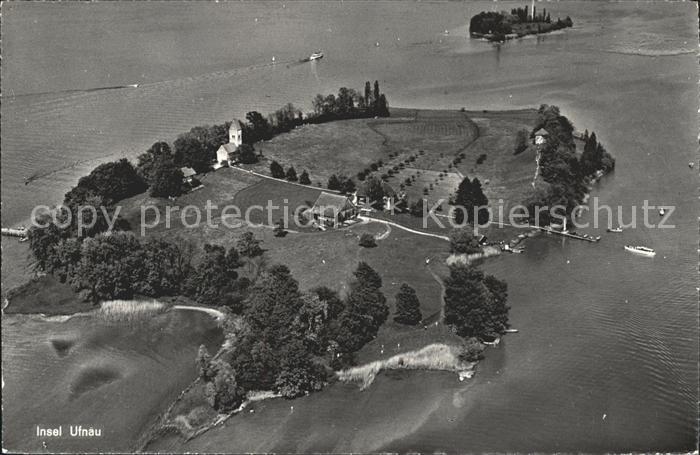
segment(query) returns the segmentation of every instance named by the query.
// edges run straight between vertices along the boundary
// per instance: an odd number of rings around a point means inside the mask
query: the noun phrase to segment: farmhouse
[[[229,143],[221,145],[217,151],[217,163],[220,164],[225,161],[230,163],[235,161],[233,154],[237,151],[238,147],[242,144],[242,139],[243,123],[236,119],[233,119],[229,128]]]
[[[306,212],[307,216],[312,217],[320,227],[336,227],[343,222],[356,217],[358,211],[356,205],[346,196],[322,192],[312,207]]]
[[[549,134],[544,128],[539,128],[534,134],[534,141],[535,145],[540,145],[544,144],[548,140]]]

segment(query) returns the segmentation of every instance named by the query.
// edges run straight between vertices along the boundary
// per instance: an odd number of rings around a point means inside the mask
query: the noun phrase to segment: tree
[[[243,233],[236,243],[236,248],[239,254],[244,257],[251,258],[261,255],[264,252],[260,246],[260,241],[256,239],[253,233],[249,231]]]
[[[227,253],[223,246],[206,244],[201,258],[191,271],[184,286],[186,295],[202,303],[221,306],[230,304],[232,300],[236,300],[235,296],[236,288],[235,283],[238,277],[236,269],[237,258],[227,257]]]
[[[373,175],[367,178],[363,184],[362,188],[364,189],[365,195],[368,201],[371,206],[379,209],[383,208],[385,192],[384,191],[384,183],[380,179]]]
[[[444,280],[445,290],[445,323],[454,327],[457,334],[463,337],[493,337],[504,333],[507,327],[507,320],[506,287],[505,283],[494,278],[485,279],[483,272],[470,265],[457,264],[450,267],[450,276]]]
[[[165,142],[160,141],[155,143],[144,153],[137,158],[137,165],[136,167],[137,173],[142,179],[142,180],[150,185],[152,174],[157,166],[161,163],[167,161],[175,161],[175,157],[171,150],[170,146]]]
[[[410,209],[409,210],[411,215],[417,217],[419,217],[423,215],[424,208],[425,204],[425,199],[421,198],[416,201],[410,205]]]
[[[461,229],[454,229],[450,234],[450,249],[451,253],[460,254],[471,254],[481,252],[482,249],[478,241],[469,228],[463,228]]]
[[[374,88],[373,95],[375,103],[376,103],[379,101],[380,95],[379,84],[377,80],[375,80],[374,84]]]
[[[234,373],[230,365],[220,359],[212,361],[212,367],[215,373],[212,379],[206,383],[205,391],[205,395],[210,405],[218,411],[225,412],[233,410],[239,407],[245,398],[245,392],[243,388],[239,386]]]
[[[249,144],[243,143],[238,148],[236,152],[239,161],[244,164],[254,164],[259,161],[258,156],[255,152],[255,150],[253,146]]]
[[[164,197],[179,196],[182,192],[182,188],[184,175],[182,171],[176,166],[172,160],[163,160],[155,164],[150,174],[149,185],[149,194],[153,197]]]
[[[180,157],[184,166],[193,168],[198,173],[206,172],[211,168],[211,164],[215,159],[215,151],[209,152],[199,136],[192,132],[182,134],[175,140],[174,145],[175,154]]]
[[[91,193],[89,194],[103,198],[105,205],[111,205],[118,201],[135,195],[143,192],[146,188],[146,184],[138,174],[133,165],[126,159],[121,159],[116,161],[102,164],[93,169],[90,174],[79,179],[77,186],[73,188],[70,192],[66,194],[66,200],[76,202],[79,206],[82,202],[80,197],[75,197],[75,195]]]
[[[475,362],[479,360],[483,359],[483,352],[485,347],[476,337],[471,337],[465,340],[460,348],[460,351],[458,355],[459,359],[464,362]]]
[[[272,128],[268,121],[263,115],[256,111],[251,111],[246,114],[246,119],[248,122],[248,127],[244,132],[245,138],[245,142],[251,144],[260,140],[269,140],[272,136]]]
[[[200,345],[196,359],[196,363],[198,370],[199,377],[206,381],[210,380],[215,373],[211,367],[211,357],[205,345]]]
[[[375,239],[373,235],[369,233],[364,233],[360,236],[359,245],[363,247],[368,248],[376,247],[377,245]]]
[[[280,179],[285,178],[285,174],[284,170],[280,164],[276,161],[273,160],[271,164],[270,165],[270,170],[272,177]]]
[[[305,170],[303,170],[299,178],[299,183],[306,185],[310,185],[311,183],[308,172]]]
[[[282,347],[280,371],[275,381],[275,389],[285,397],[290,398],[301,396],[311,391],[321,390],[326,378],[325,369],[320,365],[313,361],[307,350],[306,350],[300,340],[294,340]]]
[[[34,267],[40,271],[52,272],[56,265],[57,251],[58,246],[62,239],[66,238],[68,234],[60,229],[53,223],[50,215],[46,214],[45,215],[37,216],[32,226],[28,231],[27,236],[29,243],[29,248],[34,258]]]
[[[342,187],[340,181],[336,175],[332,174],[328,179],[327,188],[330,190],[340,191]]]
[[[296,172],[293,166],[290,166],[287,171],[285,176],[288,181],[294,182],[298,180]]]
[[[284,228],[284,222],[285,221],[281,220],[276,223],[274,228],[273,229],[273,233],[275,237],[283,237],[285,236],[287,232]]]
[[[394,317],[394,321],[401,324],[412,325],[418,324],[422,319],[422,315],[420,309],[420,303],[414,289],[407,284],[403,283],[401,286],[399,291],[396,296],[396,313]]]
[[[359,286],[369,288],[378,289],[382,287],[382,280],[379,274],[373,269],[366,263],[366,262],[362,261],[358,263],[358,266],[354,273],[356,279]]]
[[[483,192],[480,181],[476,178],[470,181],[468,177],[465,177],[458,187],[455,199],[455,204],[460,208],[455,211],[455,219],[456,223],[460,224],[464,222],[464,212],[466,211],[468,222],[473,223],[477,222],[481,225],[486,224],[489,220],[490,215],[486,207],[488,206],[488,200]],[[475,219],[475,208],[477,212]]]
[[[389,109],[388,102],[384,94],[381,94],[377,102],[377,105],[375,111],[376,115],[382,117],[389,117],[390,115]]]
[[[369,81],[366,81],[365,85],[364,94],[365,102],[365,106],[369,107],[372,103],[371,92],[371,85]]]

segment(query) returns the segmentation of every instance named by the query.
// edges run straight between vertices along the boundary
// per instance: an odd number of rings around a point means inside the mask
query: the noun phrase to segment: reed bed
[[[165,304],[154,300],[149,301],[139,300],[114,300],[103,302],[98,311],[100,317],[109,322],[133,322],[143,320],[164,312],[169,307]]]
[[[384,369],[421,369],[460,372],[473,371],[475,363],[460,361],[458,348],[442,343],[434,343],[417,350],[401,353],[384,360],[374,361],[366,364],[337,372],[338,379],[347,382],[360,382],[363,390],[371,384],[379,372]]]

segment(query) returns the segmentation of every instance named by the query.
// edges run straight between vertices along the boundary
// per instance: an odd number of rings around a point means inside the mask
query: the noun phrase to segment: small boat
[[[317,60],[323,58],[323,53],[320,51],[319,51],[312,53],[309,57],[309,61],[312,61]]]
[[[689,162],[688,165],[690,169],[691,167],[691,170],[694,166],[694,162]]]
[[[623,232],[623,228],[619,226],[616,228],[609,228],[608,227],[607,232],[614,233],[619,233]]]
[[[507,329],[506,328],[505,333],[518,333],[519,331],[518,329],[514,329],[510,328],[512,329]]]
[[[661,208],[659,211],[659,215],[662,216],[666,213],[665,212],[664,208]]]
[[[656,252],[652,249],[647,247],[642,246],[638,246],[626,245],[624,249],[631,252],[646,256],[651,257],[655,256]]]

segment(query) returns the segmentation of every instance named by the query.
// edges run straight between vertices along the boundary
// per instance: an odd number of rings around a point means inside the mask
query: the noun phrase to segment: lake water
[[[579,128],[593,130],[617,159],[617,170],[593,189],[600,202],[623,207],[628,221],[632,204],[674,205],[673,229],[639,228],[607,236],[596,245],[541,236],[528,242],[526,254],[490,259],[484,268],[509,282],[512,324],[521,331],[489,351],[474,380],[462,384],[449,374],[425,373],[384,377],[364,393],[342,385],[294,402],[270,401],[253,415],[240,416],[188,444],[187,450],[366,451],[377,450],[464,451],[588,451],[681,450],[695,447],[698,390],[697,169],[687,168],[697,155],[697,6],[692,2],[663,3],[547,2],[552,17],[570,15],[576,26],[563,32],[496,45],[466,39],[468,18],[480,11],[494,9],[494,3],[303,2],[237,3],[115,3],[8,4],[3,6],[2,159],[3,225],[24,222],[35,203],[56,203],[77,179],[102,160],[139,154],[156,140],[169,140],[194,125],[224,121],[253,109],[266,113],[289,101],[308,109],[310,100],[317,92],[330,93],[343,85],[361,88],[365,80],[378,79],[392,106],[486,109],[557,104]],[[21,280],[24,248],[3,238],[3,285]],[[656,248],[654,260],[631,255],[621,248],[631,242]],[[295,63],[320,47],[325,59],[312,64]],[[498,3],[498,9],[509,9],[519,3]],[[100,88],[139,84],[139,88]]]

